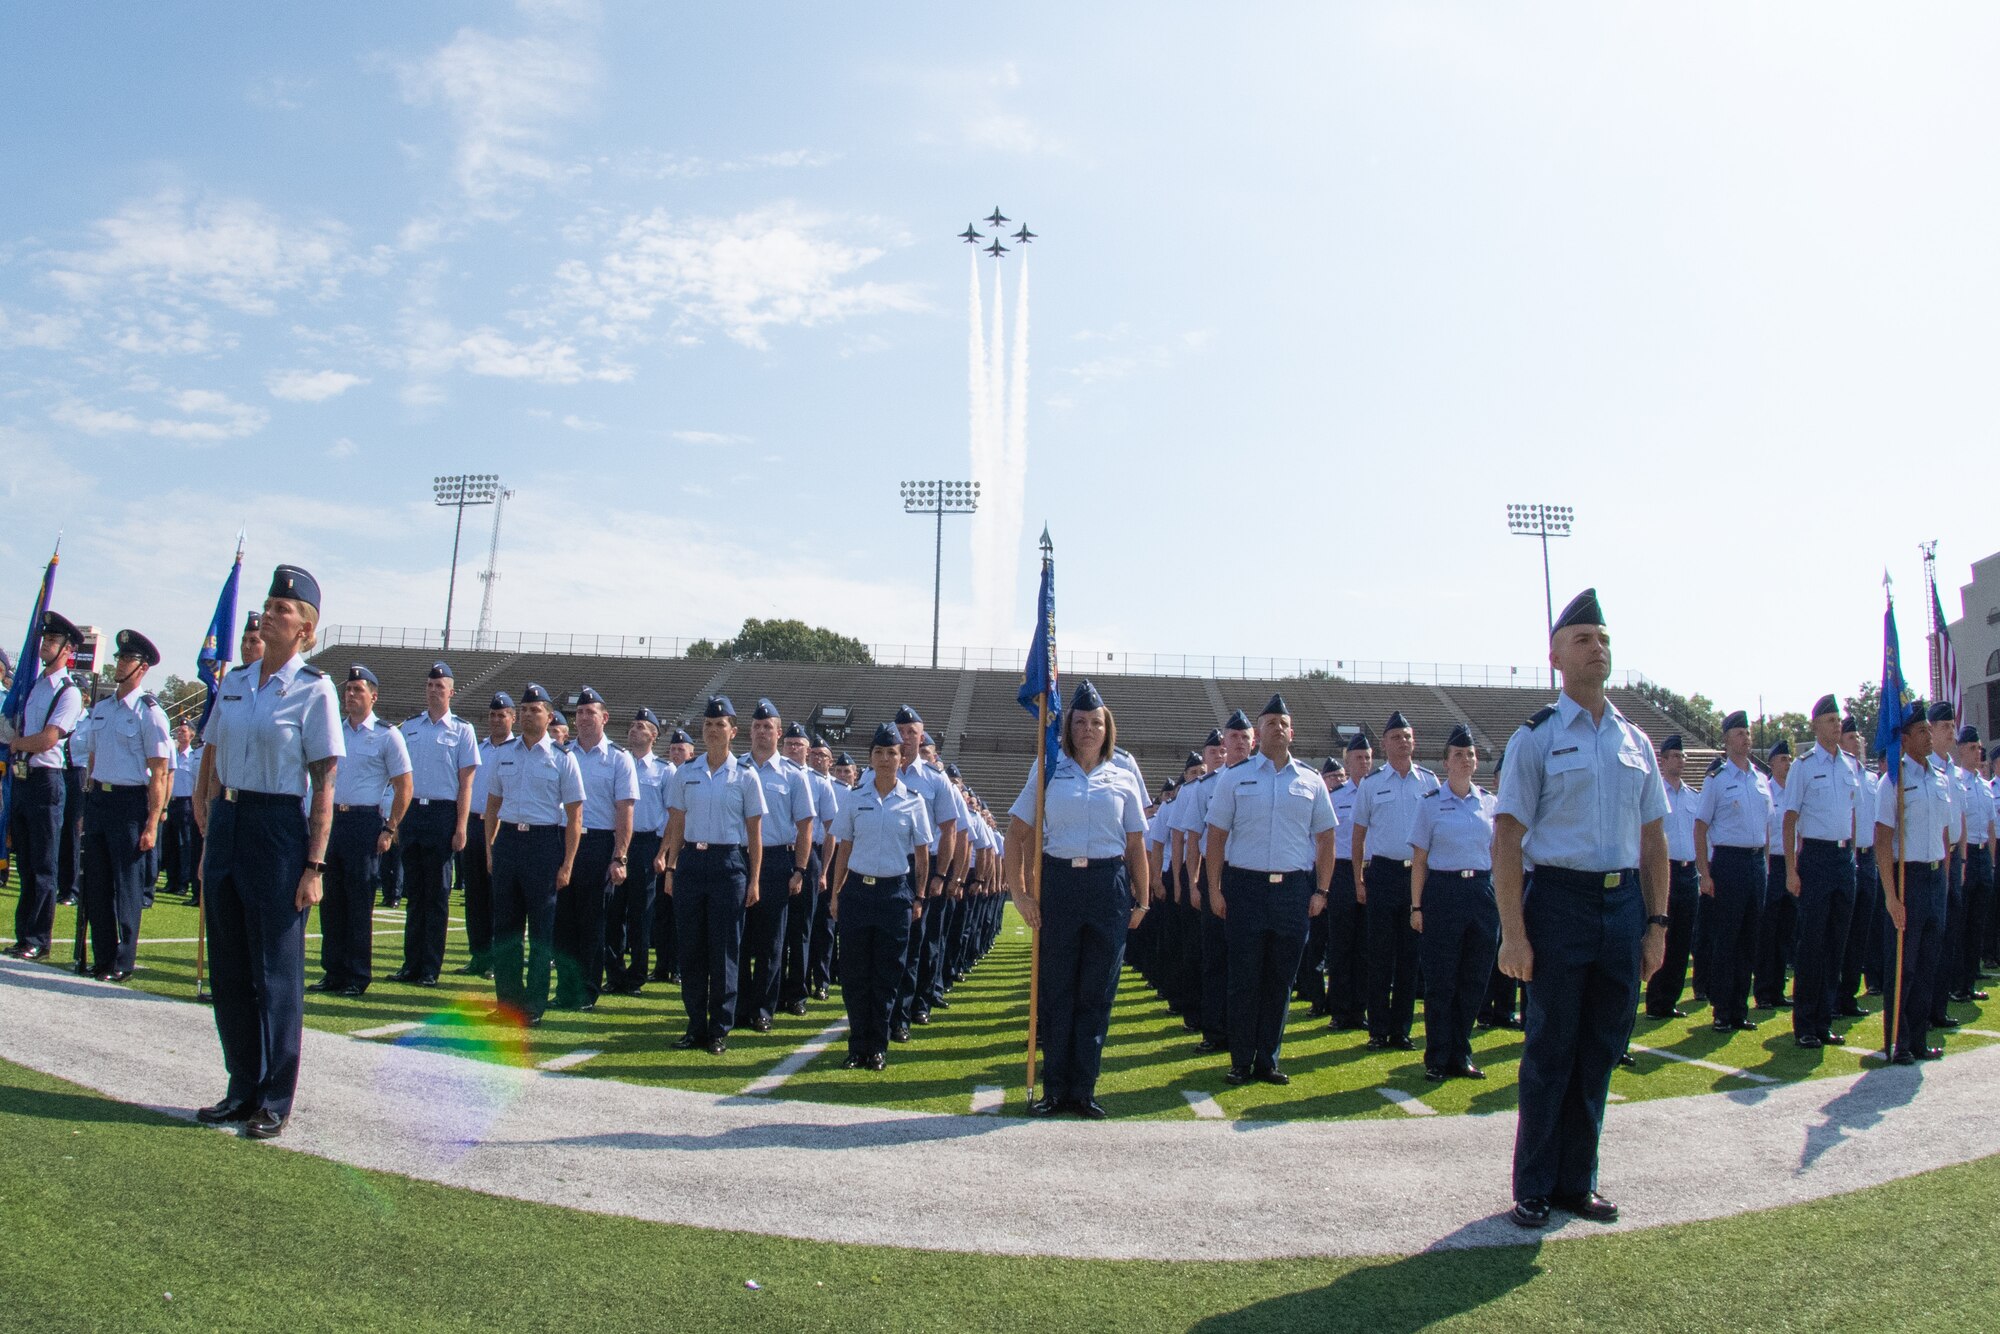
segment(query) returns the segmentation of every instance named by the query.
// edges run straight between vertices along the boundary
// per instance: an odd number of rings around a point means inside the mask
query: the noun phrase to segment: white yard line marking
[[[1643,1053],[1678,1062],[1759,1084],[1775,1084],[1780,1082],[1777,1078],[1759,1074],[1699,1058],[1692,1057],[1666,1050],[1636,1045],[1630,1047],[1630,1051]]]
[[[998,1114],[1004,1101],[1004,1090],[998,1086],[982,1086],[974,1087],[971,1098],[971,1112],[975,1114]]]
[[[1431,1116],[1437,1114],[1435,1109],[1430,1107],[1415,1095],[1402,1090],[1384,1086],[1376,1089],[1378,1093],[1405,1113],[1414,1116]]]
[[[2000,1038],[2000,1032],[1978,1029],[1962,1028],[1956,1031],[1967,1035],[1991,1038]]]
[[[1210,1094],[1199,1090],[1183,1089],[1181,1094],[1189,1104],[1194,1115],[1199,1119],[1212,1120],[1226,1119],[1226,1114]]]
[[[349,1036],[365,1039],[388,1037],[424,1027],[423,1023],[415,1021],[403,1021],[351,1032]]]
[[[1607,1092],[1607,1100],[1611,1102],[1623,1102],[1628,1101],[1627,1096],[1614,1092]]]
[[[765,1074],[752,1081],[742,1092],[747,1096],[764,1096],[776,1091],[814,1059],[849,1032],[846,1018],[841,1018],[830,1025],[815,1037],[792,1052]]]
[[[537,1063],[537,1068],[544,1071],[557,1072],[569,1069],[582,1064],[602,1054],[600,1049],[581,1048]]]

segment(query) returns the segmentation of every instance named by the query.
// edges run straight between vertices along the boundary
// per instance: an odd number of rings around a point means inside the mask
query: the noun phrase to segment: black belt
[[[1636,872],[1629,869],[1609,872],[1587,872],[1538,864],[1535,870],[1535,885],[1537,889],[1552,887],[1579,892],[1607,893],[1625,887],[1629,881],[1636,879]]]
[[[1711,845],[1711,858],[1718,857],[1724,854],[1753,855],[1767,855],[1767,848],[1762,845],[1750,846],[1728,845]]]
[[[890,885],[901,883],[907,879],[907,874],[900,874],[876,876],[853,873],[855,878],[862,884],[867,886]]]
[[[1670,867],[1674,870],[1691,870],[1696,868],[1696,862],[1691,860],[1670,860]]]
[[[1369,863],[1371,867],[1377,863],[1381,863],[1390,868],[1413,869],[1413,859],[1400,859],[1377,855],[1369,857]]]
[[[684,845],[690,850],[702,852],[714,852],[723,853],[741,850],[743,845],[732,843],[710,843],[696,842]]]
[[[296,795],[259,792],[225,787],[221,793],[223,801],[247,807],[274,806],[288,804],[297,807],[302,805],[304,798]]]
[[[147,785],[121,785],[102,782],[91,782],[88,786],[88,791],[101,795],[108,794],[144,794],[147,790]]]
[[[371,813],[381,816],[379,805],[369,804],[336,804],[335,808],[336,814],[363,813]]]
[[[565,828],[562,824],[535,824],[520,822],[503,822],[500,832],[533,833],[547,833],[560,832]]]
[[[1842,851],[1848,849],[1850,841],[1845,839],[1837,840],[1829,840],[1801,837],[1799,841],[1801,846],[1833,851]]]
[[[1433,869],[1428,873],[1432,876],[1438,876],[1462,879],[1470,879],[1483,876],[1490,876],[1490,869],[1462,869],[1458,870],[1442,869]]]
[[[1239,867],[1226,864],[1226,870],[1235,872],[1239,875],[1258,877],[1264,882],[1270,884],[1281,884],[1293,876],[1313,874],[1310,868],[1305,868],[1282,872],[1271,872]]]
[[[1044,853],[1043,862],[1045,867],[1077,869],[1098,869],[1122,863],[1125,859],[1121,856],[1100,858],[1060,858]]]
[[[1906,869],[1921,869],[1934,872],[1942,870],[1945,864],[1942,860],[1920,861],[1906,861],[1902,862]]]

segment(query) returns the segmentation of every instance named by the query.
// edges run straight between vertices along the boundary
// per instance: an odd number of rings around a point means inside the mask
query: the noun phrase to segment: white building
[[[2000,552],[1972,564],[1972,581],[1960,586],[1961,616],[1947,624],[1957,664],[1961,697],[1961,720],[1977,727],[1988,745],[1996,741],[1995,720],[2000,717]],[[1913,687],[1928,695],[1929,657],[1927,645],[1921,654],[1905,653],[1904,670]]]

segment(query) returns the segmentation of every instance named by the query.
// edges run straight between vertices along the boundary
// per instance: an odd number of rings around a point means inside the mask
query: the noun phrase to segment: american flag
[[[1949,702],[1953,707],[1955,717],[1959,711],[1958,672],[1954,653],[1935,583],[1931,588],[1934,621],[1936,628],[1936,648],[1939,667],[1939,702]]]

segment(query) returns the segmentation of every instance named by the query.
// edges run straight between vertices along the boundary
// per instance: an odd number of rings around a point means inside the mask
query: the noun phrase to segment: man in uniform
[[[1650,742],[1603,694],[1611,669],[1610,638],[1594,588],[1573,599],[1553,624],[1549,664],[1562,674],[1563,694],[1516,732],[1506,749],[1495,837],[1496,896],[1502,923],[1501,967],[1528,984],[1513,1176],[1513,1222],[1532,1229],[1547,1225],[1553,1207],[1593,1221],[1615,1221],[1618,1209],[1597,1192],[1598,1145],[1611,1074],[1630,1037],[1641,986],[1662,962],[1668,924],[1668,859],[1663,824],[1668,805]],[[1522,901],[1523,851],[1536,867],[1533,895]]]
[[[1678,1005],[1686,980],[1695,917],[1700,897],[1694,834],[1697,793],[1683,781],[1685,761],[1684,740],[1678,731],[1664,738],[1658,751],[1668,808],[1664,823],[1669,862],[1668,925],[1662,965],[1647,982],[1645,1000],[1647,1017],[1658,1020],[1686,1017]]]
[[[479,742],[479,761],[471,792],[466,844],[457,857],[460,883],[463,889],[468,961],[458,971],[462,974],[485,978],[492,976],[492,944],[494,934],[491,873],[487,858],[488,832],[485,825],[485,811],[490,790],[491,764],[497,751],[513,741],[516,710],[512,696],[501,690],[490,698],[488,714],[488,735]]]
[[[1346,743],[1346,760],[1328,780],[1329,797],[1338,821],[1335,832],[1337,863],[1330,883],[1327,907],[1327,975],[1329,1030],[1341,1032],[1367,1027],[1369,984],[1366,916],[1364,907],[1356,900],[1353,858],[1353,813],[1361,785],[1373,771],[1373,748],[1365,732],[1357,731]]]
[[[639,795],[633,810],[626,879],[613,892],[606,919],[606,990],[616,994],[639,995],[647,978],[647,957],[657,900],[658,875],[652,870],[664,835],[667,818],[667,793],[675,767],[653,754],[660,729],[658,717],[650,708],[640,707],[628,729],[626,747],[632,757]]]
[[[426,710],[400,727],[412,763],[413,803],[399,831],[404,896],[408,899],[402,966],[390,980],[435,987],[443,965],[448,921],[453,855],[465,847],[474,772],[480,761],[478,738],[471,725],[450,711],[455,684],[450,666],[434,661],[426,676]]]
[[[757,775],[767,809],[761,826],[762,852],[758,898],[745,914],[738,1013],[755,1033],[768,1033],[780,1004],[782,964],[790,910],[795,903],[810,904],[804,897],[815,828],[813,789],[806,771],[777,752],[784,721],[771,700],[762,697],[753,709],[750,726],[750,752],[745,762]]]
[[[810,988],[810,962],[813,932],[825,886],[829,864],[823,855],[837,801],[834,786],[824,771],[831,761],[831,752],[822,744],[815,747],[803,724],[795,721],[786,726],[780,745],[781,755],[803,772],[812,794],[814,819],[802,890],[788,906],[779,996],[780,1009],[794,1015],[805,1015]]]
[[[1754,1029],[1749,1016],[1749,997],[1755,965],[1759,914],[1768,875],[1768,812],[1778,795],[1750,757],[1750,735],[1746,710],[1737,710],[1723,718],[1724,763],[1707,777],[1695,807],[1695,837],[1707,959],[1703,970],[1708,989],[1714,1032]]]
[[[1948,893],[1947,878],[1954,809],[1945,774],[1930,761],[1933,726],[1920,700],[1905,706],[1900,729],[1902,751],[1896,776],[1885,773],[1877,792],[1875,856],[1888,916],[1901,941],[1888,947],[1896,961],[1889,976],[1889,996],[1884,1012],[1885,1058],[1902,1065],[1942,1058],[1942,1048],[1929,1045],[1933,993],[1941,957]]]
[[[651,933],[653,964],[648,980],[673,984],[679,980],[676,926],[676,916],[671,899],[662,885],[656,894]],[[677,726],[667,736],[666,761],[669,767],[669,792],[673,773],[694,758],[695,748],[690,733]]]
[[[596,1009],[604,978],[607,899],[627,880],[634,811],[639,795],[636,768],[631,755],[607,736],[608,707],[599,692],[585,684],[577,694],[576,734],[570,750],[578,766],[584,785],[583,829],[569,889],[558,897],[554,927],[556,977],[555,1008],[586,1012]]]
[[[1863,1018],[1870,1012],[1858,1003],[1865,978],[1870,969],[1869,961],[1879,950],[1880,930],[1877,923],[1885,918],[1874,852],[1875,821],[1873,817],[1880,781],[1867,764],[1857,721],[1850,713],[1841,720],[1840,747],[1856,764],[1859,786],[1856,829],[1856,887],[1854,911],[1850,921],[1835,1011],[1838,1017]]]
[[[1255,1078],[1279,1086],[1290,1082],[1278,1065],[1288,1004],[1311,917],[1324,911],[1335,858],[1334,830],[1337,820],[1324,784],[1311,769],[1291,756],[1292,724],[1289,708],[1282,695],[1273,695],[1258,718],[1259,754],[1222,772],[1204,817],[1209,831],[1206,853],[1214,911],[1224,920],[1229,948],[1229,1006],[1230,1068],[1225,1081],[1236,1086]]]
[[[14,923],[14,942],[5,953],[27,961],[48,957],[58,895],[58,858],[66,807],[65,742],[85,716],[84,698],[68,671],[69,661],[82,636],[73,623],[51,610],[44,613],[39,644],[40,669],[24,707],[19,736],[10,742],[11,795],[9,840],[19,892]]]
[[[118,983],[130,977],[134,969],[148,862],[171,787],[170,763],[173,746],[165,713],[152,693],[139,690],[145,674],[161,660],[157,648],[141,633],[127,629],[116,634],[115,693],[92,708],[92,758],[85,782],[87,813],[81,858],[83,865],[82,890],[97,978]]]
[[[1418,803],[1440,787],[1436,774],[1414,761],[1416,743],[1412,726],[1398,709],[1385,722],[1384,747],[1387,765],[1360,784],[1355,803],[1351,859],[1356,897],[1365,908],[1368,936],[1370,1049],[1415,1050],[1410,1034],[1417,991],[1419,937],[1411,925],[1410,874],[1413,856],[1409,837],[1416,818]]]
[[[372,981],[373,911],[379,860],[390,853],[411,798],[411,761],[401,733],[380,720],[373,710],[379,695],[379,679],[366,665],[353,664],[341,689],[344,716],[341,731],[345,756],[336,773],[332,829],[328,844],[320,910],[322,977],[305,990],[353,998],[363,996]],[[391,801],[386,820],[380,809],[386,795]]]
[[[1931,704],[1927,715],[1931,724],[1931,764],[1943,775],[1945,792],[1952,808],[1946,833],[1947,861],[1947,903],[1936,975],[1931,988],[1932,1011],[1930,1025],[1934,1029],[1950,1030],[1959,1027],[1961,1022],[1948,1013],[1952,960],[1957,957],[1963,932],[1965,901],[1965,880],[1969,827],[1966,792],[1954,753],[1956,723],[1954,706],[1947,700]]]
[[[1959,789],[1963,798],[1965,835],[1962,912],[1959,932],[1950,941],[1955,953],[1945,961],[1949,1001],[1967,1004],[1988,999],[1987,993],[1977,988],[1980,947],[1992,886],[1991,848],[1995,832],[1995,795],[1985,776],[1984,751],[1977,728],[1967,724],[1957,731]]]
[[[903,978],[897,994],[897,1006],[891,1028],[891,1041],[909,1042],[911,1023],[928,1023],[928,1009],[921,1007],[917,991],[925,935],[924,920],[940,907],[948,886],[950,872],[963,864],[956,855],[965,816],[956,791],[942,773],[921,757],[925,737],[923,719],[913,707],[904,703],[893,717],[902,743],[901,782],[925,802],[934,836],[925,883],[915,887],[920,915],[912,925]]]
[[[1782,736],[1770,746],[1766,758],[1770,777],[1771,801],[1767,816],[1766,854],[1767,862],[1766,891],[1760,918],[1754,980],[1756,1002],[1758,1009],[1788,1009],[1793,1004],[1786,996],[1787,965],[1792,953],[1797,917],[1796,902],[1786,890],[1789,873],[1783,834],[1784,795],[1793,761],[1792,748]]]
[[[1814,703],[1811,720],[1816,745],[1792,765],[1783,796],[1786,893],[1797,904],[1793,1028],[1796,1045],[1806,1048],[1844,1044],[1845,1038],[1833,1030],[1835,999],[1855,897],[1853,841],[1861,789],[1858,767],[1839,747],[1840,719],[1838,700],[1829,693]]]
[[[199,764],[199,751],[194,745],[194,730],[183,722],[174,729],[175,753],[170,759],[172,774],[167,814],[162,836],[162,861],[167,877],[166,892],[178,895],[190,893],[195,883],[200,854],[198,836],[192,814],[193,787]]]
[[[1245,711],[1234,710],[1220,729],[1212,730],[1202,752],[1208,771],[1177,798],[1175,830],[1181,837],[1176,859],[1186,866],[1190,896],[1200,913],[1201,994],[1200,1007],[1201,1040],[1194,1049],[1199,1055],[1229,1050],[1231,1026],[1229,1017],[1230,959],[1225,919],[1215,911],[1212,898],[1220,889],[1208,870],[1207,847],[1209,842],[1207,808],[1218,789],[1220,773],[1251,757],[1255,733]]]
[[[531,1027],[540,1026],[547,1005],[558,897],[574,885],[572,875],[582,835],[583,780],[575,757],[557,748],[547,729],[554,703],[541,684],[530,682],[523,691],[517,711],[522,733],[496,752],[484,820],[492,888],[494,934],[492,959],[498,1007],[493,1017]],[[523,964],[523,931],[526,935],[526,968]]]
[[[809,749],[809,760],[815,773],[826,778],[831,798],[820,812],[819,855],[824,876],[816,903],[811,935],[807,983],[810,997],[822,1000],[829,999],[835,946],[835,926],[831,914],[831,887],[830,874],[834,852],[834,842],[831,832],[832,820],[854,789],[845,775],[851,776],[857,771],[852,759],[844,750],[836,754],[822,742]]]

